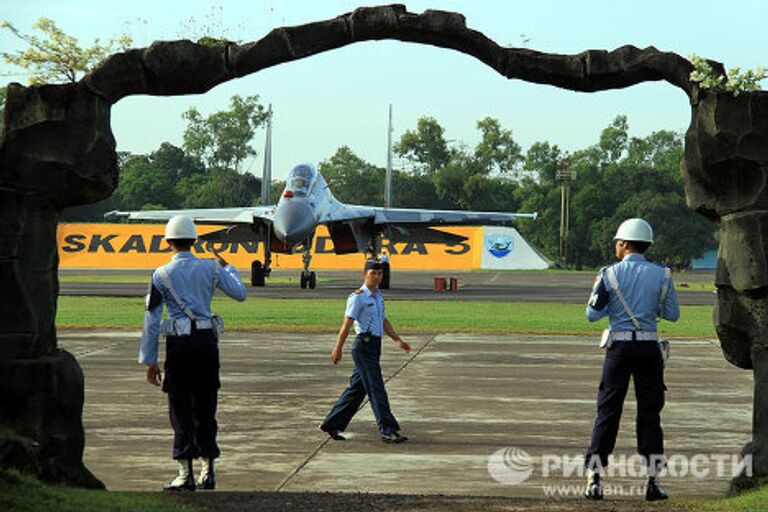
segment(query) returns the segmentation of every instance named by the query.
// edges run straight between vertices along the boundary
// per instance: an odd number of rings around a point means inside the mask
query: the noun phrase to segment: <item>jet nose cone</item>
[[[305,240],[312,232],[316,226],[316,222],[311,208],[304,201],[291,201],[283,204],[276,210],[274,221],[274,230],[277,238],[291,245],[294,245]]]

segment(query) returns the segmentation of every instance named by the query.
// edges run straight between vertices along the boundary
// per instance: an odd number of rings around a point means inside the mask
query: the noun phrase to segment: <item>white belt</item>
[[[612,331],[611,336],[614,341],[631,341],[635,340],[640,341],[658,341],[658,336],[657,332],[653,331]]]
[[[194,321],[198,330],[212,329],[213,327],[213,323],[211,319],[198,319]]]
[[[187,336],[191,334],[191,320],[188,318],[181,318],[177,319],[171,318],[167,318],[161,322],[160,332],[165,335],[178,336]],[[214,329],[213,320],[209,318],[207,319],[195,319],[196,330]]]

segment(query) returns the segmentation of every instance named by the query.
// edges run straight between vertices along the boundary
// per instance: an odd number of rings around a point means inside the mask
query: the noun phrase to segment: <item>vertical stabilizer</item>
[[[392,122],[392,106],[390,103],[389,108],[389,117],[387,145],[387,163],[385,185],[385,207],[392,207],[392,135],[393,131]]]
[[[268,107],[265,147],[264,154],[264,163],[262,179],[261,201],[264,206],[271,205],[271,177],[272,173],[271,156],[272,128],[272,116],[273,114],[271,104]]]

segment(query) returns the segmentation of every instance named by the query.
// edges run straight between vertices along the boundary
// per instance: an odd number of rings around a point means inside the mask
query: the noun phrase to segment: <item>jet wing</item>
[[[336,253],[341,254],[352,252],[365,252],[369,247],[370,242],[375,233],[384,233],[389,240],[395,242],[406,242],[419,241],[425,243],[457,244],[467,239],[463,236],[449,233],[432,228],[442,226],[483,225],[502,225],[509,224],[520,218],[537,218],[537,213],[529,214],[441,210],[384,208],[341,204],[337,204],[319,220],[328,226]]]
[[[449,210],[410,209],[390,208],[350,205],[342,205],[338,208],[333,209],[320,220],[323,223],[346,221],[369,221],[376,225],[385,226],[408,225],[437,226],[485,225],[500,225],[509,224],[520,218],[536,218],[538,213],[514,213]]]
[[[166,222],[172,217],[178,215],[186,215],[193,219],[196,224],[222,225],[243,224],[252,224],[260,222],[271,223],[274,216],[275,206],[251,207],[227,208],[172,210],[124,211],[113,211],[105,214],[105,220],[112,221],[119,219],[125,219],[135,221],[145,221]]]
[[[394,243],[419,241],[423,243],[434,243],[450,245],[459,243],[465,241],[467,237],[415,224],[409,225],[397,225],[391,226],[387,233],[387,237],[389,241]]]

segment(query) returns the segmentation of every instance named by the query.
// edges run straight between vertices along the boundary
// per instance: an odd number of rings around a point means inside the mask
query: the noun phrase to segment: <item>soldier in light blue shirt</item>
[[[380,368],[381,340],[384,332],[405,352],[410,352],[410,346],[400,338],[386,316],[384,300],[378,286],[382,278],[381,264],[377,261],[367,261],[365,267],[365,281],[361,288],[353,292],[348,298],[344,321],[340,330],[337,342],[331,354],[331,360],[334,365],[341,361],[343,345],[353,326],[356,334],[352,350],[352,355],[355,365],[349,384],[323,422],[320,428],[336,440],[344,440],[343,432],[358,409],[367,394],[378,425],[382,441],[386,443],[402,443],[408,438],[400,434],[400,426],[391,411]]]
[[[610,320],[610,332],[604,335],[607,347],[597,399],[597,412],[590,445],[586,452],[585,463],[590,473],[585,493],[586,498],[600,500],[603,496],[603,474],[617,437],[623,405],[631,376],[634,380],[637,403],[637,449],[648,465],[648,480],[646,488],[646,501],[666,499],[667,495],[658,483],[657,472],[664,464],[663,434],[660,422],[660,413],[664,405],[664,362],[658,341],[657,316],[675,322],[679,317],[680,311],[675,289],[667,269],[647,261],[643,255],[653,242],[652,227],[643,219],[629,219],[620,226],[615,237],[615,250],[619,262],[600,271],[586,308],[586,317],[591,323],[607,316]]]
[[[245,300],[247,293],[236,270],[214,252],[219,261],[198,259],[189,251],[197,236],[195,225],[189,217],[177,216],[170,219],[166,226],[165,237],[174,253],[171,261],[153,273],[147,301],[138,362],[147,365],[146,378],[149,385],[160,386],[167,393],[171,422],[174,432],[173,459],[179,462],[179,474],[164,490],[193,490],[197,487],[208,489],[215,489],[214,460],[221,454],[216,442],[217,426],[215,417],[218,391],[220,384],[218,338],[222,326],[219,319],[211,314],[211,301],[216,287],[237,301]],[[158,365],[158,338],[162,332],[166,337],[165,379]],[[193,477],[192,459],[203,458],[203,467],[197,483]],[[163,303],[168,308],[168,317],[162,321]]]

